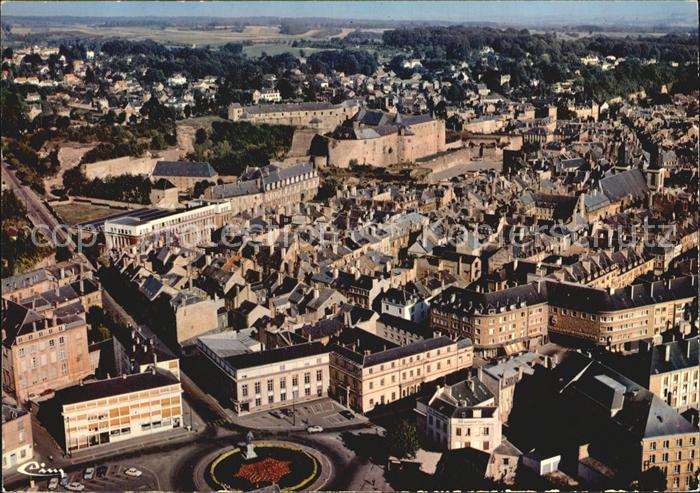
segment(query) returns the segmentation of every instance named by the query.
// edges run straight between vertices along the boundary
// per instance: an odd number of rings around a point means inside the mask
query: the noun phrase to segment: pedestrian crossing
[[[207,426],[210,427],[222,426],[226,424],[230,424],[231,423],[230,419],[226,418],[218,418],[220,419],[212,420],[207,422]]]

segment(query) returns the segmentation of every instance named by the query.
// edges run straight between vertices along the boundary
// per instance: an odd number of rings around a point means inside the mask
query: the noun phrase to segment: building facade
[[[14,468],[34,458],[33,442],[31,420],[31,415],[25,411],[10,405],[2,403],[2,449],[3,459],[2,470],[8,472]]]
[[[70,387],[56,393],[55,399],[61,413],[65,451],[71,452],[136,438],[140,438],[182,427],[182,390],[179,381],[170,372],[152,368],[142,373],[131,374]]]
[[[331,360],[331,396],[343,404],[364,413],[371,411],[377,406],[390,403],[416,393],[425,382],[429,382],[461,369],[471,367],[473,360],[473,346],[469,339],[454,341],[447,337],[441,336],[397,347],[371,352],[355,345],[336,343],[332,345]]]
[[[198,348],[207,360],[207,374],[218,388],[216,397],[229,404],[235,413],[240,415],[295,405],[328,396],[329,378],[329,353],[320,342],[310,342],[285,347],[224,357],[207,345],[198,344]]]
[[[456,384],[438,388],[431,398],[418,398],[416,406],[417,428],[431,443],[443,450],[470,448],[490,453],[502,442],[502,430],[500,417],[493,393],[477,378],[470,378]]]

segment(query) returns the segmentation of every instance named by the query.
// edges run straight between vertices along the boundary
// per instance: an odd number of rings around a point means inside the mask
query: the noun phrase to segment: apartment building
[[[136,438],[140,438],[178,428],[183,426],[182,413],[181,385],[177,378],[168,371],[151,367],[148,371],[73,386],[56,392],[52,405],[56,406],[62,421],[62,440],[66,451],[71,452]]]
[[[396,346],[383,339],[358,329],[346,329],[331,345],[331,377],[330,395],[343,404],[363,413],[369,412],[377,406],[390,403],[416,393],[423,383],[431,381],[461,369],[471,367],[473,360],[473,347],[471,341],[465,338],[455,341],[445,336],[427,339],[402,346]]]
[[[546,284],[541,281],[487,293],[451,287],[431,300],[430,326],[445,333],[472,338],[476,350],[486,356],[496,356],[500,353],[511,354],[527,349],[533,349],[545,343],[547,338],[547,325],[548,309]]]
[[[145,372],[149,367],[153,366],[171,372],[179,381],[180,373],[179,358],[156,344],[154,338],[147,338],[138,328],[127,331],[114,333],[112,341],[116,374],[129,374]]]
[[[8,471],[32,459],[34,455],[31,421],[31,415],[25,411],[3,402],[2,407],[2,449],[3,459],[2,468],[3,472]]]
[[[514,403],[515,390],[518,383],[527,375],[532,375],[534,372],[534,366],[543,360],[547,361],[547,359],[533,352],[525,352],[520,354],[513,356],[507,360],[487,365],[482,368],[482,374],[480,379],[489,390],[494,394],[496,404],[499,408],[500,420],[501,423],[507,423]]]
[[[638,348],[640,343],[652,344],[655,336],[679,324],[697,296],[697,276],[686,276],[673,279],[629,286],[625,288],[605,290],[568,283],[553,283],[546,280],[549,303],[549,332],[606,347],[613,351],[632,351]]]
[[[234,412],[240,415],[290,406],[328,396],[329,378],[329,351],[319,342],[310,342],[256,352],[251,352],[227,356],[220,353],[200,339],[197,347],[205,357],[208,366],[204,369],[218,399],[231,406]]]
[[[653,347],[651,351],[651,360],[649,382],[648,389],[680,413],[691,408],[700,408],[700,387],[698,359],[698,336],[683,340],[669,342]]]
[[[92,372],[90,363],[85,315],[81,303],[75,303],[63,308],[45,310],[40,313],[17,303],[2,299],[2,354],[3,388],[16,396],[19,403],[47,392],[77,383]]]
[[[432,250],[431,254],[416,260],[417,277],[421,278],[429,273],[434,272],[447,271],[454,276],[467,282],[473,282],[479,279],[482,274],[482,265],[481,258],[475,255],[459,252],[453,247],[439,246],[435,246]]]
[[[376,322],[376,335],[397,345],[405,345],[439,336],[440,334],[425,324],[421,324],[399,317],[386,314],[381,314]]]
[[[62,287],[80,280],[93,280],[92,269],[87,265],[79,260],[66,260],[49,267],[38,269],[4,278],[0,282],[3,298],[16,302],[30,298],[35,295]]]
[[[490,452],[500,444],[502,439],[502,428],[495,396],[478,378],[471,377],[456,384],[438,388],[432,396],[419,398],[416,404],[417,428],[432,444],[443,450],[469,448]]]

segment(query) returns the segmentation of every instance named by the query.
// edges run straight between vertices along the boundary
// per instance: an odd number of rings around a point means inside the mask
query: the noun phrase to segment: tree
[[[641,491],[666,491],[666,477],[663,471],[658,467],[654,466],[641,473],[638,483],[638,489]]]
[[[397,426],[389,430],[387,436],[388,450],[391,455],[400,459],[405,457],[410,458],[414,458],[419,447],[417,432],[415,425],[405,420],[401,420]]]
[[[22,219],[26,217],[26,208],[16,195],[10,188],[2,192],[1,201],[1,206],[2,220],[13,219]]]
[[[208,187],[215,185],[216,184],[212,182],[207,180],[202,180],[196,183],[195,184],[193,190],[193,197],[195,198],[199,198],[204,192]]]
[[[2,128],[3,136],[17,136],[27,128],[28,121],[26,113],[27,107],[23,97],[15,88],[15,86],[8,86],[4,84],[0,88],[0,101]]]
[[[195,136],[195,142],[200,145],[206,142],[207,138],[208,138],[207,134],[206,129],[202,128],[198,128],[196,131]]]

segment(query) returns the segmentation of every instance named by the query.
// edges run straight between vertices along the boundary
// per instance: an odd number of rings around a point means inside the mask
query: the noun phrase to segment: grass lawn
[[[72,226],[79,223],[96,219],[103,217],[119,212],[119,210],[104,206],[93,205],[88,203],[83,203],[75,202],[73,203],[53,206],[53,208],[56,212],[63,220],[67,224]]]

